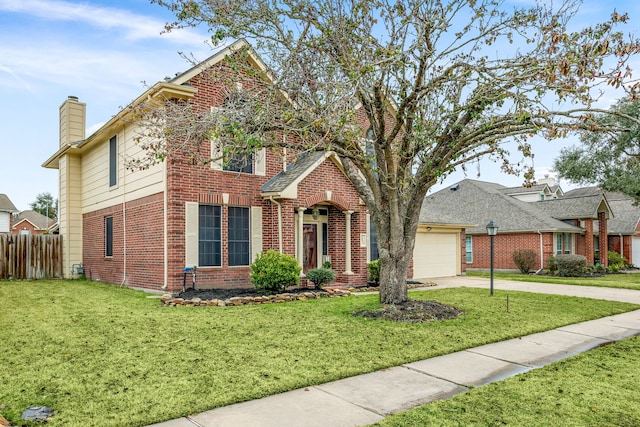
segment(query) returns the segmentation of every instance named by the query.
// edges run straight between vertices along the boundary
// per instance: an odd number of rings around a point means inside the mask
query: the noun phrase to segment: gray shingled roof
[[[640,218],[640,206],[635,205],[634,199],[621,193],[605,192],[605,196],[614,214],[614,217],[608,220],[608,234],[623,234],[627,235],[635,233],[636,227]]]
[[[604,195],[601,193],[587,196],[575,197],[567,197],[566,195],[561,198],[536,202],[539,208],[554,218],[562,220],[567,219],[577,219],[588,218],[597,219],[599,210],[607,211],[607,218],[613,218],[615,215],[610,214],[609,206],[604,199]]]
[[[552,217],[537,207],[538,203],[529,203],[521,201],[504,193],[505,186],[493,183],[466,179],[454,186],[444,189],[426,197],[421,211],[420,218],[421,223],[437,222],[441,219],[448,219],[454,223],[460,223],[479,224],[474,228],[467,229],[468,234],[486,233],[486,224],[493,219],[499,226],[499,232],[528,232],[535,231],[582,232],[580,228],[563,222]],[[457,187],[455,191],[450,190]]]
[[[0,211],[12,212],[16,212],[18,211],[15,206],[11,201],[6,194],[0,194]]]
[[[49,218],[35,211],[31,210],[27,210],[19,213],[13,221],[14,225],[18,225],[21,221],[26,220],[33,224],[36,228],[42,230],[46,229],[51,226],[57,222],[58,220]]]
[[[262,185],[261,190],[264,193],[278,193],[284,191],[284,190],[313,169],[316,163],[327,156],[327,152],[307,152],[299,156],[296,161],[289,164],[286,171],[283,171],[273,177],[264,184]]]

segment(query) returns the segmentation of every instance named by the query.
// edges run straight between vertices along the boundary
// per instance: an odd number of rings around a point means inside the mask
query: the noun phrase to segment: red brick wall
[[[518,269],[513,261],[513,251],[520,249],[528,249],[533,250],[537,254],[535,268],[536,269],[540,268],[540,235],[536,233],[524,233],[520,234],[499,234],[494,237],[494,269]],[[466,265],[467,269],[490,269],[490,237],[485,234],[474,234],[472,238],[473,244],[473,263]],[[544,262],[553,253],[553,244],[552,233],[543,233]],[[463,251],[465,247],[463,239],[461,242]],[[465,265],[463,252],[462,256],[463,262],[463,266]]]
[[[623,255],[627,260],[630,263],[632,259],[632,251],[631,236],[622,236],[622,240],[620,236],[610,235],[608,238],[608,250],[614,251]],[[621,248],[621,239],[622,241],[622,251]]]
[[[24,220],[19,223],[11,226],[11,234],[20,234],[22,230],[29,230],[30,234],[35,235],[39,235],[44,234],[45,230],[38,229],[32,224],[28,221]],[[16,221],[13,218],[9,221]],[[53,220],[52,223],[53,225]]]
[[[163,194],[158,194],[126,203],[125,212],[121,204],[89,213],[83,215],[83,263],[85,275],[94,280],[152,289],[159,289],[163,286],[164,256],[162,247],[163,235]],[[113,257],[105,257],[105,219],[108,215],[113,217]],[[125,261],[125,245],[126,249],[126,264]],[[123,231],[126,223],[126,233]]]

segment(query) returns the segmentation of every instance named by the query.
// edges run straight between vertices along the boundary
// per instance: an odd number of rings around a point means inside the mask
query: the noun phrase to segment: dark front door
[[[305,273],[311,269],[317,268],[318,252],[317,244],[318,240],[317,229],[317,224],[303,224],[303,272]]]

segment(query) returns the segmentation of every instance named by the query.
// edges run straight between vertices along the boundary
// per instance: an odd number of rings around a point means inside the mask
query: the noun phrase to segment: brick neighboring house
[[[466,255],[463,260],[462,270],[477,269],[488,269],[490,265],[490,239],[486,231],[486,224],[493,219],[500,228],[495,239],[495,256],[494,265],[496,269],[512,270],[517,268],[512,259],[513,250],[530,249],[537,253],[537,264],[542,270],[550,256],[560,254],[578,254],[586,256],[588,264],[598,263],[608,266],[607,250],[600,250],[601,236],[606,236],[607,248],[618,251],[620,238],[612,233],[612,223],[617,233],[625,229],[626,237],[623,248],[629,259],[632,252],[631,238],[635,233],[640,212],[636,208],[634,228],[630,231],[628,221],[615,223],[615,208],[622,204],[617,198],[613,208],[605,193],[598,189],[583,189],[563,193],[561,189],[547,181],[530,188],[519,187],[510,188],[494,183],[467,179],[426,197],[421,221],[430,221],[435,217],[449,216],[456,223],[476,224],[466,229],[463,239]]]
[[[141,150],[135,141],[140,126],[128,119],[126,109],[117,114],[93,134],[85,137],[86,104],[70,96],[60,107],[60,148],[42,166],[59,169],[59,231],[63,236],[65,274],[69,274],[75,265],[82,264],[85,275],[91,279],[137,287],[175,291],[182,288],[184,266],[197,266],[197,284],[198,288],[247,286],[249,282],[249,265],[257,253],[272,248],[295,256],[305,271],[330,260],[340,285],[366,284],[371,240],[368,214],[355,189],[344,173],[339,158],[333,153],[290,153],[285,157],[273,151],[263,149],[255,153],[245,167],[225,171],[221,164],[195,165],[177,155],[165,162],[140,171],[126,170],[124,159],[141,155]],[[231,91],[203,77],[203,69],[225,66],[225,57],[247,43],[240,40],[200,64],[168,81],[159,82],[140,95],[133,105],[148,99],[178,99],[207,110],[221,106]],[[249,58],[256,70],[266,70],[260,59],[253,55]],[[211,149],[205,141],[204,150]]]
[[[12,226],[13,221],[12,218],[14,214],[18,212],[15,206],[6,194],[0,194],[0,233],[10,233]]]
[[[28,211],[23,211],[14,216],[13,223],[11,230],[12,234],[29,234],[38,235],[51,232],[51,229],[56,225],[57,220],[48,217],[32,210],[26,210]]]

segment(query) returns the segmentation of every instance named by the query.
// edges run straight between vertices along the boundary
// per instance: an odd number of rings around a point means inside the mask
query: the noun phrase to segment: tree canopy
[[[39,193],[37,196],[35,201],[30,204],[31,209],[37,212],[50,218],[57,218],[57,212],[58,202],[50,193],[47,192],[43,193]]]
[[[621,100],[610,109],[613,114],[597,114],[596,119],[596,125],[612,129],[613,131],[584,134],[581,139],[582,145],[561,150],[559,157],[555,161],[554,166],[560,176],[578,184],[597,184],[605,190],[625,193],[640,203],[640,124],[638,120],[640,116],[640,100]]]
[[[173,104],[172,108],[153,112],[157,131],[147,133],[164,141],[149,145],[148,156],[137,163],[139,167],[171,156],[173,151],[190,151],[194,157],[202,153],[200,144],[215,135],[243,149],[265,147],[336,151],[372,217],[377,234],[381,267],[381,302],[401,302],[409,298],[404,278],[411,261],[421,207],[428,189],[452,171],[488,154],[507,173],[523,172],[527,180],[534,174],[519,160],[533,155],[529,140],[537,134],[553,140],[573,132],[605,131],[595,123],[593,104],[604,86],[626,92],[625,96],[637,97],[639,87],[628,66],[629,59],[640,52],[639,40],[619,30],[629,17],[614,10],[609,18],[591,27],[577,28],[572,21],[579,9],[580,1],[541,2],[531,7],[511,7],[503,1],[431,0],[247,0],[151,0],[174,11],[177,21],[167,24],[168,31],[179,27],[205,25],[210,29],[214,44],[244,36],[266,64],[268,78],[256,79],[255,69],[242,66],[243,61],[235,61],[232,67],[254,81],[249,99],[212,112],[195,112],[186,104]],[[515,162],[503,143],[515,142],[519,153]],[[224,83],[228,76],[210,75]]]

